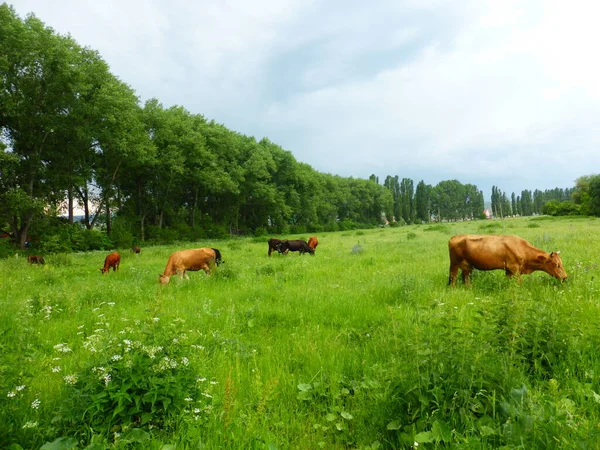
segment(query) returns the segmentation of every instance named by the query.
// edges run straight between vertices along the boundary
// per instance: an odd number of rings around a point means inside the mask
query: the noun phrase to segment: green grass
[[[266,237],[142,248],[140,256],[123,249],[120,271],[100,275],[105,252],[45,256],[46,266],[29,266],[23,257],[0,260],[0,444],[22,448],[84,448],[219,449],[226,448],[281,449],[412,448],[417,441],[420,448],[596,448],[600,437],[600,340],[599,219],[534,220],[522,218],[502,221],[476,221],[320,234],[316,255],[267,255]],[[523,276],[522,286],[499,271],[473,273],[473,288],[448,288],[448,238],[461,233],[515,233],[548,252],[559,250],[570,280],[563,284],[541,272]],[[209,277],[202,272],[190,272],[190,280],[173,279],[168,286],[157,281],[172,251],[203,246],[219,248],[226,262]]]

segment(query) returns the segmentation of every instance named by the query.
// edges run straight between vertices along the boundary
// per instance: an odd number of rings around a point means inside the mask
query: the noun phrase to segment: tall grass
[[[600,419],[599,307],[598,220],[564,219],[533,221],[524,218],[494,222],[468,222],[321,234],[315,256],[293,254],[268,257],[266,240],[199,241],[196,246],[219,247],[226,262],[209,277],[202,272],[190,273],[190,280],[173,279],[169,285],[157,284],[170,252],[184,248],[178,245],[144,248],[139,256],[123,250],[120,271],[100,275],[105,252],[48,256],[45,266],[29,266],[23,257],[0,260],[0,425],[0,444],[14,448],[175,448],[338,449],[463,448],[596,448]],[[448,288],[448,239],[456,233],[516,233],[546,251],[560,250],[570,280],[563,284],[543,273],[524,276],[522,286],[499,271],[473,273],[473,288]]]

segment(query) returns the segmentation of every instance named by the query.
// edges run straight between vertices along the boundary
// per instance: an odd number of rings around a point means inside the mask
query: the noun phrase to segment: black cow
[[[302,240],[285,240],[280,243],[279,248],[279,252],[286,253],[290,251],[294,252],[298,250],[299,254],[308,253],[314,256],[314,249],[309,246],[306,241]]]
[[[269,249],[268,252],[268,256],[270,257],[272,252],[275,251],[273,250],[280,252],[278,253],[286,254],[288,250],[282,251],[281,246],[282,243],[287,241],[282,240],[274,238],[270,238],[268,242]]]

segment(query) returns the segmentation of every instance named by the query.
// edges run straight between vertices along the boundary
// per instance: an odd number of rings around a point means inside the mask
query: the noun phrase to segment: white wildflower
[[[24,385],[20,385],[15,387],[16,391],[21,391],[25,389],[27,387]]]
[[[117,303],[113,302],[108,302],[107,305],[112,306],[113,306]]]
[[[23,429],[34,428],[38,426],[38,422],[34,422],[28,421],[22,427]]]
[[[208,398],[212,398],[212,395],[211,394],[207,392],[203,392],[202,395]]]
[[[103,377],[103,379],[105,383],[105,385],[108,385],[111,381],[111,377],[110,373],[106,373]]]
[[[182,363],[184,366],[188,366],[189,365],[189,361],[188,358],[184,357],[182,357]]]
[[[192,402],[193,400],[192,398],[188,397],[187,396],[184,400],[188,402]]]
[[[157,322],[161,319],[157,317],[153,317],[155,318],[152,318],[153,323],[154,322]]]
[[[38,409],[41,403],[41,402],[37,397],[31,404],[31,408],[32,408],[36,410]]]
[[[54,348],[56,351],[64,353],[68,353],[71,352],[71,348],[69,348],[67,344],[63,343],[61,343],[56,345],[55,344]]]
[[[70,374],[72,375],[67,375],[63,377],[64,380],[66,384],[73,385],[77,384],[78,378],[77,374]]]
[[[16,395],[17,394],[13,391],[9,391],[7,394],[7,397],[10,398],[14,398]]]
[[[122,358],[122,356],[118,354],[116,354],[112,356],[111,360],[116,362],[117,361],[121,360]]]
[[[57,373],[61,371],[62,370],[61,366],[56,366],[51,369],[53,373]]]
[[[202,411],[198,408],[196,408],[192,411],[196,414],[198,414]]]
[[[198,377],[197,382],[202,382],[206,381],[206,378],[202,377],[200,378],[199,379]]]
[[[210,381],[210,384],[212,385],[216,385],[219,383],[216,381]]]

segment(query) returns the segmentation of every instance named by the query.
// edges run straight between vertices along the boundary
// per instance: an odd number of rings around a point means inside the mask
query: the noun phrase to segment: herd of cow
[[[527,241],[517,236],[493,235],[458,235],[451,238],[448,242],[450,261],[449,285],[454,286],[460,268],[464,284],[470,287],[470,275],[473,269],[485,271],[492,270],[504,270],[508,278],[516,275],[520,283],[522,274],[528,274],[540,270],[562,281],[568,278],[558,251],[549,253],[536,248]],[[203,270],[209,275],[212,267],[224,263],[220,251],[214,248],[200,248],[178,251],[170,255],[164,272],[159,275],[159,283],[168,284],[172,276],[177,274],[181,278],[189,278],[186,272]],[[283,240],[274,238],[268,239],[268,257],[275,251],[285,255],[289,252],[309,253],[314,256],[318,241],[317,236],[311,236],[307,242],[303,240]],[[104,267],[99,270],[104,274],[111,269],[118,271],[121,258],[119,252],[113,252],[105,257]],[[31,254],[28,258],[29,264],[44,264],[44,257]],[[141,250],[139,246],[134,246],[132,252],[139,254]]]

